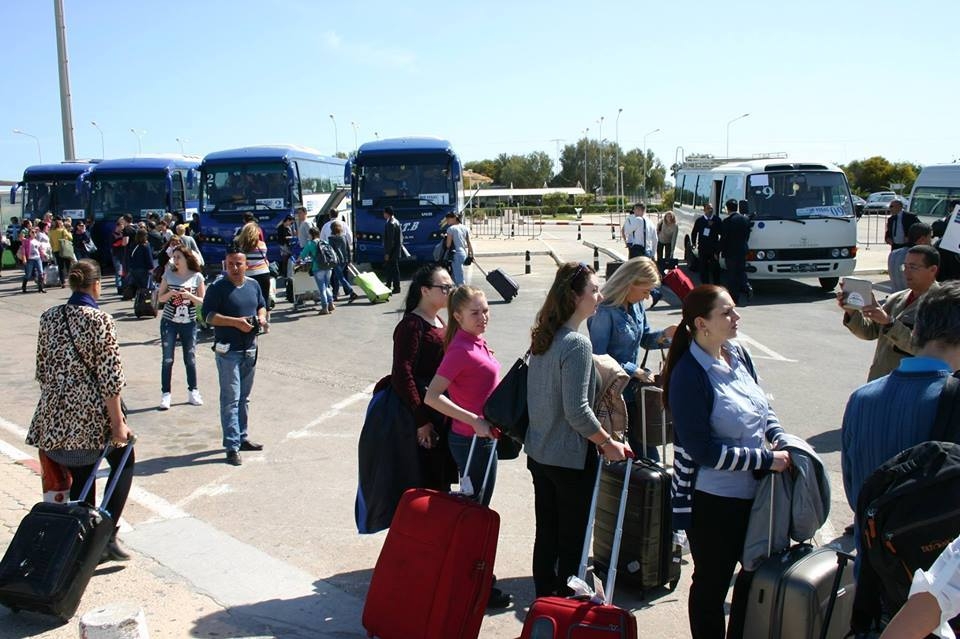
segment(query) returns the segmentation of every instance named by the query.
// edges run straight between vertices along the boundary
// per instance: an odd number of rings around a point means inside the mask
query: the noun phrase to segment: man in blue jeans
[[[226,276],[209,286],[203,300],[203,310],[208,324],[214,326],[216,359],[220,389],[220,418],[227,463],[234,466],[242,465],[239,451],[260,451],[264,446],[247,439],[249,404],[249,396],[252,389],[257,359],[257,334],[268,330],[266,311],[267,307],[258,283],[246,275],[246,255],[234,244],[228,249],[225,261]]]

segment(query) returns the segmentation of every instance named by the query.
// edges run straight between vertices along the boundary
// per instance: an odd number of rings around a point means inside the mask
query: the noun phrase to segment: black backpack
[[[960,535],[960,443],[960,413],[960,381],[952,375],[947,380],[939,400],[930,440],[908,448],[881,465],[865,482],[859,493],[856,513],[861,529],[861,559],[851,627],[857,635],[880,629],[883,612],[894,615],[907,600],[914,573],[918,569],[929,569],[945,547]]]
[[[317,269],[326,270],[331,269],[336,266],[339,262],[337,253],[330,244],[321,240],[316,240],[317,250],[315,260]]]

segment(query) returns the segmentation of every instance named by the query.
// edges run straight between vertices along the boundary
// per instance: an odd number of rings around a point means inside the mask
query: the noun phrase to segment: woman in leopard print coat
[[[120,392],[125,382],[113,317],[98,308],[101,286],[99,265],[90,260],[80,260],[69,271],[69,283],[73,293],[66,305],[52,307],[41,315],[38,339],[36,377],[41,387],[41,394],[25,442],[42,450],[53,460],[68,467],[73,478],[70,499],[77,500],[105,445],[112,441],[116,446],[107,457],[111,469],[110,480],[116,476],[125,445],[131,435],[121,409]],[[106,507],[118,523],[132,483],[134,458],[132,451],[127,463],[120,473],[117,486]],[[115,531],[104,557],[118,560],[129,558],[116,542]],[[95,489],[86,501],[94,505]]]

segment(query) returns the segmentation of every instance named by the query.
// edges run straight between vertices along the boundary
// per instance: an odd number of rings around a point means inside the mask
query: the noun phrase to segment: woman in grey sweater
[[[584,538],[594,480],[598,464],[597,447],[608,460],[619,461],[632,454],[627,446],[612,439],[602,428],[592,409],[598,385],[590,341],[577,330],[587,318],[593,316],[603,298],[595,272],[585,264],[567,263],[560,267],[533,327],[528,379],[528,404],[530,423],[525,439],[525,448],[534,485],[536,528],[533,556],[533,574],[537,597],[570,594],[565,581],[577,572]]]

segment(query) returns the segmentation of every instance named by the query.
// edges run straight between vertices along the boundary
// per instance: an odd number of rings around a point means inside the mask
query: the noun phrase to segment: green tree
[[[552,176],[553,162],[547,153],[540,151],[524,155],[510,155],[502,154],[495,160],[499,168],[497,182],[504,185],[511,185],[515,188],[539,188],[548,183]]]
[[[492,179],[496,182],[498,182],[498,168],[496,162],[493,160],[486,159],[483,160],[467,162],[463,167],[467,169],[483,175]]]

